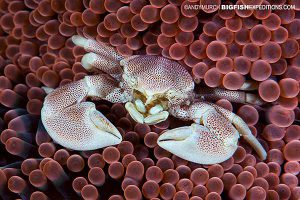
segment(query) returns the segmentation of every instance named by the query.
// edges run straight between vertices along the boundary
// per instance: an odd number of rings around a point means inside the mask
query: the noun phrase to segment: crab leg
[[[266,152],[263,147],[259,142],[254,136],[246,123],[237,115],[229,111],[228,110],[214,104],[211,104],[213,107],[227,119],[234,124],[235,127],[243,138],[244,139],[253,147],[259,156],[262,160],[265,160],[267,155]]]
[[[201,88],[197,93],[197,98],[202,99],[206,101],[216,100],[221,99],[226,99],[230,101],[230,102],[243,103],[247,103],[257,105],[261,105],[265,103],[265,102],[256,95],[251,93],[247,93],[243,91],[234,91],[218,88],[210,89],[212,88]]]
[[[87,76],[83,79],[66,85],[54,90],[45,99],[41,114],[42,121],[47,131],[54,141],[67,148],[78,150],[91,150],[121,143],[122,137],[117,129],[109,121],[103,114],[96,110],[95,105],[91,102],[84,102],[86,97],[99,97],[103,99],[114,100],[114,102],[123,102],[127,101],[127,96],[118,89],[114,80],[106,75],[97,75],[93,76]]]
[[[253,135],[247,125],[236,115],[226,110],[210,104],[202,102],[198,102],[187,108],[173,107],[169,112],[174,116],[186,120],[194,120],[195,123],[190,126],[182,127],[167,131],[158,138],[158,145],[176,155],[184,159],[201,164],[213,164],[222,162],[231,157],[236,150],[238,145],[239,133],[255,148],[262,160],[266,158],[266,152]]]
[[[103,43],[101,43],[91,39],[87,39],[83,37],[76,35],[72,37],[72,39],[73,43],[84,48],[86,51],[91,52],[86,54],[82,57],[81,63],[86,70],[91,71],[95,68],[96,68],[108,74],[117,79],[121,77],[122,73],[122,69],[120,65],[120,61],[125,58],[124,57],[118,54],[114,49],[114,48],[108,46]]]

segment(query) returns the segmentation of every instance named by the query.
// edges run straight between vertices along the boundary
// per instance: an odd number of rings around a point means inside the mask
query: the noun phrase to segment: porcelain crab
[[[166,120],[169,115],[185,120],[193,120],[194,124],[166,131],[158,137],[157,144],[164,149],[186,160],[201,164],[209,164],[220,163],[231,157],[238,147],[238,140],[241,135],[256,151],[262,160],[266,158],[266,153],[263,147],[252,134],[248,126],[240,117],[229,111],[214,104],[203,101],[207,96],[194,93],[194,81],[190,74],[183,66],[176,62],[160,56],[138,55],[126,57],[121,56],[111,47],[97,41],[79,36],[73,36],[72,41],[77,45],[83,47],[88,53],[84,55],[81,62],[84,68],[88,70],[98,69],[106,74],[92,75],[58,88],[47,95],[44,102],[41,114],[42,121],[47,131],[54,141],[67,148],[75,150],[92,150],[118,144],[122,141],[122,136],[116,127],[100,112],[96,110],[94,103],[85,101],[86,97],[95,97],[115,103],[125,103],[125,108],[136,122],[152,125]],[[222,89],[214,89],[207,95],[211,98],[225,98],[230,101],[244,103],[259,103],[259,99],[255,95],[240,91],[229,91]]]

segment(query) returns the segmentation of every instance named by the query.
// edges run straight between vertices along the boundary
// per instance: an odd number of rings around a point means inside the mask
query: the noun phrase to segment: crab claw
[[[237,148],[237,143],[240,135],[254,148],[259,156],[262,160],[266,159],[267,154],[263,147],[255,137],[254,137],[246,123],[238,116],[228,110],[214,104],[203,102],[197,102],[188,107],[175,106],[169,110],[172,115],[187,120],[192,120],[198,124],[203,124],[204,126],[193,124],[190,129],[175,129],[162,134],[158,144],[165,149],[184,159],[201,164],[213,164],[223,162],[231,156]],[[194,151],[195,154],[192,154],[188,151]],[[198,137],[191,135],[198,134]],[[186,139],[189,143],[189,145],[186,144]],[[192,141],[188,138],[192,137]],[[181,141],[185,144],[180,144]],[[176,145],[173,143],[177,142]],[[192,136],[187,137],[188,135]],[[166,141],[170,140],[170,142]]]
[[[87,76],[80,80],[68,84],[56,89],[48,94],[45,99],[43,107],[41,111],[41,118],[44,126],[51,138],[62,146],[75,150],[91,150],[101,148],[112,145],[118,144],[122,141],[122,136],[114,125],[102,114],[96,110],[94,102],[85,102],[86,97],[94,97],[117,102],[121,102],[121,100],[126,100],[126,95],[120,92],[120,88],[115,87],[115,81],[105,75],[95,75],[93,76]]]
[[[189,161],[201,164],[211,164],[220,163],[228,159],[233,155],[237,148],[238,137],[239,138],[238,134],[233,135],[231,138],[226,138],[225,142],[217,138],[209,129],[204,126],[195,123],[190,126],[187,126],[173,129],[165,132],[159,137],[157,142],[159,146],[168,151],[179,157]]]
[[[112,145],[115,145],[120,143],[122,139],[121,135],[114,125],[110,123],[108,119],[104,115],[97,111],[94,104],[90,102],[85,102],[68,107],[60,112],[62,113],[55,116],[46,118],[44,114],[42,119],[45,127],[52,139],[64,147],[69,148],[75,150],[92,150]]]

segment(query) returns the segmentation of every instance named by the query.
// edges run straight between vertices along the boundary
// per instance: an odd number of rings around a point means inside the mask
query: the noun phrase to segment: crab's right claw
[[[211,164],[220,163],[228,159],[233,155],[237,148],[238,136],[239,135],[235,135],[235,137],[230,139],[226,145],[213,134],[209,130],[209,129],[201,125],[195,123],[190,126],[183,127],[177,128],[167,131],[161,135],[158,139],[158,145],[164,149],[170,152],[179,157],[192,162],[203,164]]]
[[[107,146],[119,144],[122,140],[122,136],[116,128],[104,115],[97,111],[94,104],[90,102],[84,102],[66,108],[56,115],[50,116],[48,115],[46,110],[44,108],[41,114],[44,125],[47,131],[54,141],[67,148],[75,150],[92,150],[105,147]]]

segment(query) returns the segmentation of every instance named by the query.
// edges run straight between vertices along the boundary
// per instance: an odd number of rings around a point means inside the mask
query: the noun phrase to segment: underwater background
[[[230,199],[268,200],[283,199],[300,200],[299,178],[300,164],[300,118],[299,97],[300,67],[300,0],[240,0],[236,1],[206,0],[34,0],[0,0],[0,190],[1,199],[30,199],[34,200],[55,199],[82,199],[137,200],[142,199],[207,200]],[[167,121],[154,125],[139,124],[130,118],[123,104],[114,104],[104,101],[95,101],[97,108],[119,129],[123,136],[123,141],[118,145],[92,151],[82,152],[69,150],[53,142],[41,123],[40,112],[46,94],[41,86],[55,88],[80,79],[89,74],[81,65],[80,61],[85,52],[83,48],[74,45],[70,38],[77,34],[103,42],[115,47],[118,53],[127,56],[137,54],[160,55],[178,61],[190,72],[199,87],[223,87],[230,90],[238,90],[247,79],[257,81],[258,88],[253,92],[267,102],[263,107],[233,103],[222,98],[215,103],[239,115],[248,125],[253,133],[267,151],[267,160],[261,161],[252,148],[241,139],[237,150],[233,156],[223,163],[211,165],[200,165],[186,161],[160,148],[156,143],[159,134],[167,129],[182,126],[191,122],[183,122],[171,117]],[[213,5],[294,5],[294,9],[278,10],[245,10],[197,9],[196,5],[209,3]]]

